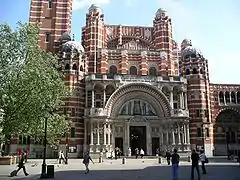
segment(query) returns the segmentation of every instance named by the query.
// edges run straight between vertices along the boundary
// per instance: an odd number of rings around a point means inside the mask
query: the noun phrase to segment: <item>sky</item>
[[[240,48],[239,44],[240,40],[240,13],[239,9],[240,5],[240,0],[74,0],[73,7],[72,31],[75,35],[75,40],[80,40],[81,34],[81,29],[85,24],[85,19],[89,6],[93,3],[100,5],[105,16],[105,24],[112,24],[152,26],[153,19],[158,8],[162,8],[168,11],[169,16],[172,18],[173,26],[173,38],[180,44],[184,38],[192,39],[192,45],[202,51],[204,57],[208,59],[209,65],[210,80],[212,83],[233,84],[240,84]],[[30,7],[30,0],[2,0],[0,8],[0,23],[8,23],[15,29],[17,21],[27,22],[28,20]]]

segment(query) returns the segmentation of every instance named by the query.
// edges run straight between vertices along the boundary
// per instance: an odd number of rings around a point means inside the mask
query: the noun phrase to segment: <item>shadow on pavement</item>
[[[78,180],[76,179],[83,180],[171,180],[171,176],[172,172],[170,166],[153,166],[147,167],[143,169],[129,170],[124,169],[124,164],[121,170],[92,170],[89,174],[85,174],[85,172],[81,170],[75,170],[55,171],[55,180]],[[207,165],[207,169],[208,175],[202,175],[201,180],[240,180],[240,167],[236,165],[211,165]],[[181,165],[179,169],[179,180],[190,180],[191,166],[187,166]],[[10,178],[12,179],[25,180],[34,179],[38,179],[40,175],[36,175],[28,177],[22,177]],[[197,175],[195,172],[195,179],[197,179]],[[1,175],[0,178],[1,180]]]

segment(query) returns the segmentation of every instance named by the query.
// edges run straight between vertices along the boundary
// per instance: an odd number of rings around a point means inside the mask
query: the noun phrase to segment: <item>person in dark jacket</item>
[[[26,176],[30,175],[26,172],[25,164],[24,166],[25,158],[24,153],[22,153],[18,166],[18,168],[16,174],[16,176],[18,172],[19,172],[22,168],[25,175]]]
[[[178,180],[178,175],[179,163],[180,157],[178,153],[177,154],[177,149],[174,149],[174,152],[171,157],[173,158],[171,158],[172,164],[172,168],[173,176],[173,180]]]
[[[198,176],[198,180],[200,180],[201,179],[199,169],[199,155],[194,148],[191,155],[192,164],[191,171],[191,180],[194,180],[194,169],[196,169]]]
[[[171,154],[168,150],[166,153],[166,157],[168,165],[170,165],[171,155]]]

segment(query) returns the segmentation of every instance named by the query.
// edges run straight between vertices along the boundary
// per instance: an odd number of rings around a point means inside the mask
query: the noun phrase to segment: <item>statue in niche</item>
[[[146,115],[146,103],[144,102],[142,106],[142,114],[145,115]]]
[[[122,115],[126,115],[126,105],[124,105],[122,109],[120,114]]]
[[[133,112],[134,115],[141,115],[141,112],[140,101],[134,101],[134,105]]]
[[[153,116],[151,115],[155,115],[155,113],[150,105],[148,105],[148,115]]]

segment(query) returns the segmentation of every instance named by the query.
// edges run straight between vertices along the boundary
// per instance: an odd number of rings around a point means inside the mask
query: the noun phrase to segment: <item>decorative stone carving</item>
[[[144,33],[144,37],[150,39],[151,35],[151,31],[149,29],[145,29]]]
[[[174,115],[178,117],[189,117],[189,111],[188,110],[178,109],[174,109]]]

